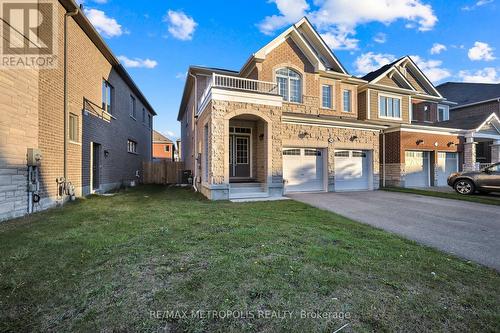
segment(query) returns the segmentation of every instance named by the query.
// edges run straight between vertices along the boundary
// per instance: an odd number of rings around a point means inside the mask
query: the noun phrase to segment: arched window
[[[300,74],[293,70],[289,68],[282,68],[276,71],[276,77],[278,85],[279,93],[285,101],[300,103],[302,94],[302,82]]]

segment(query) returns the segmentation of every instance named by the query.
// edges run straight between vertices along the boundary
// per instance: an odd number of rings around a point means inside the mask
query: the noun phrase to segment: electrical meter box
[[[28,148],[27,153],[27,165],[30,166],[37,166],[39,165],[42,158],[42,155],[40,150],[35,148]]]

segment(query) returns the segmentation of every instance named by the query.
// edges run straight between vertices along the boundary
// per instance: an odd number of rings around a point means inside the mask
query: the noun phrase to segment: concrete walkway
[[[316,207],[334,212],[357,221],[371,225],[433,247],[466,259],[472,260],[500,271],[500,206],[488,205],[457,200],[438,198],[413,194],[381,191],[373,192],[325,193],[298,193],[289,195],[292,199],[306,203]]]

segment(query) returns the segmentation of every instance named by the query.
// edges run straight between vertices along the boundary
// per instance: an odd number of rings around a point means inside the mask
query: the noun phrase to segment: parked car
[[[479,171],[466,171],[452,174],[449,176],[447,181],[449,186],[453,187],[457,193],[465,195],[473,194],[477,191],[482,192],[489,192],[500,191],[500,163],[496,163]]]

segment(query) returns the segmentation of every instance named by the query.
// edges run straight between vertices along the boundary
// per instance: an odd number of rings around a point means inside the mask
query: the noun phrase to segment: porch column
[[[494,163],[500,162],[500,140],[495,140],[492,145],[491,148],[491,162]]]
[[[465,168],[471,169],[475,168],[476,160],[476,144],[473,137],[468,137],[467,136],[466,141],[464,144],[464,162]]]

